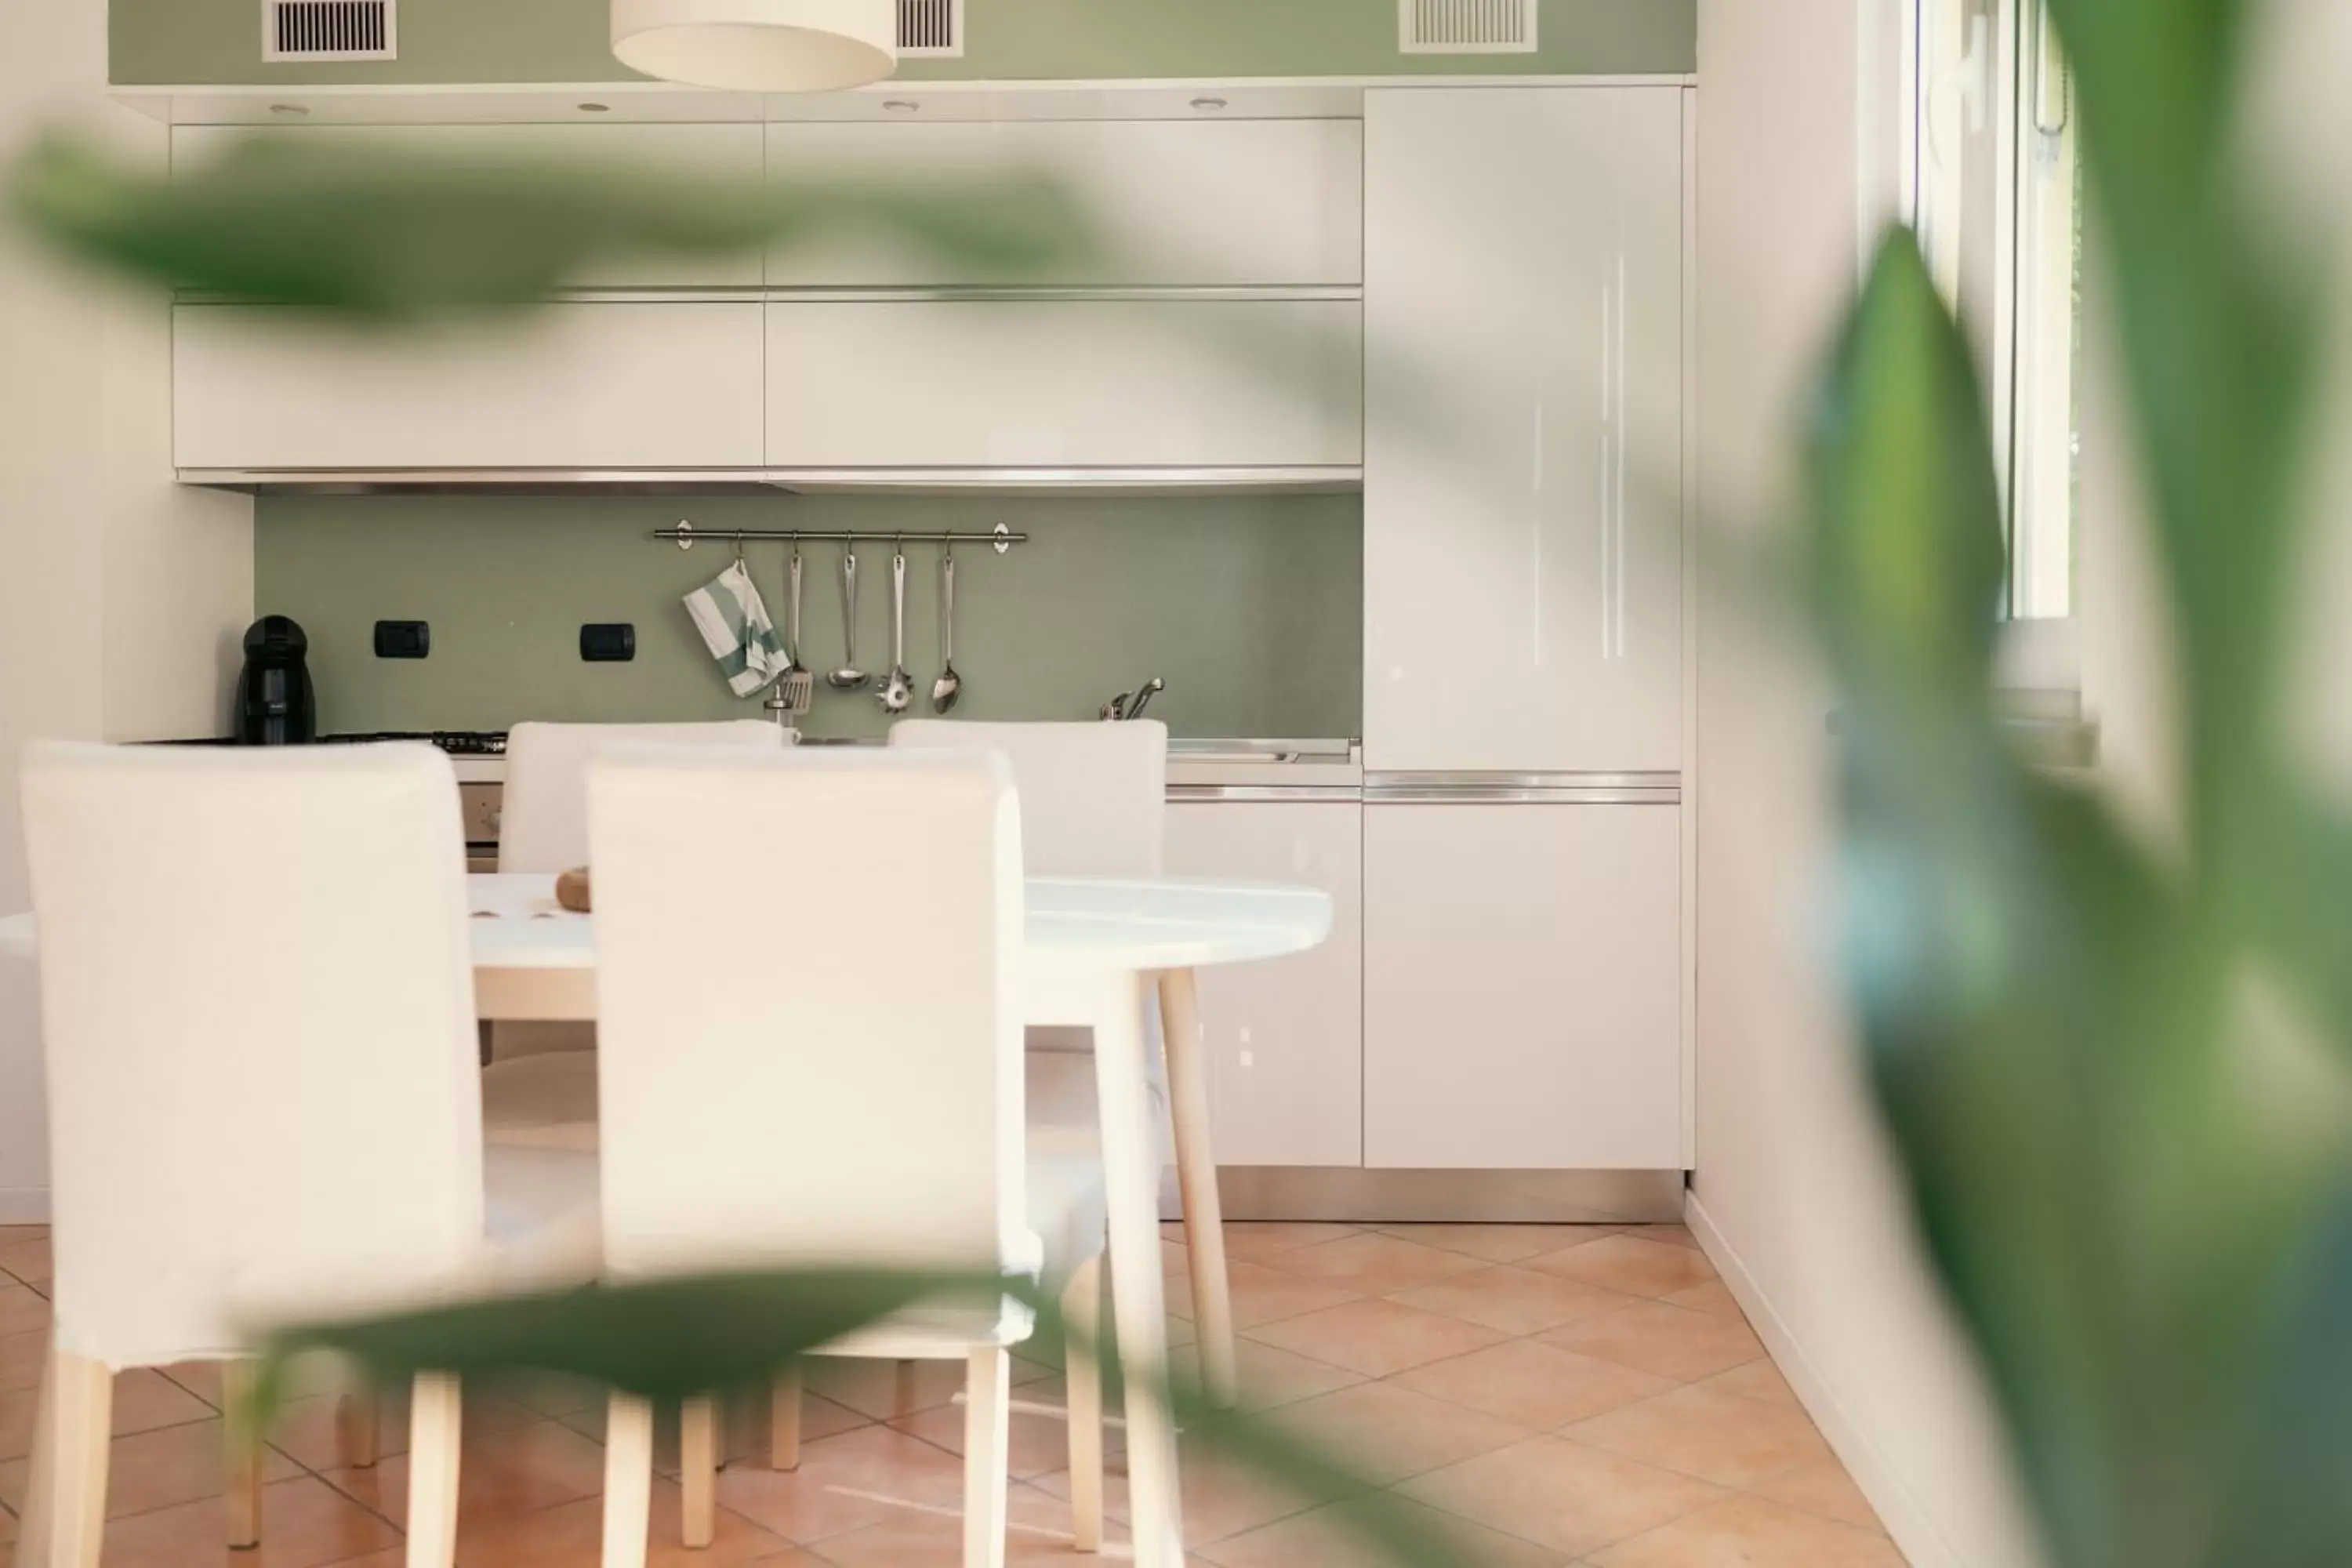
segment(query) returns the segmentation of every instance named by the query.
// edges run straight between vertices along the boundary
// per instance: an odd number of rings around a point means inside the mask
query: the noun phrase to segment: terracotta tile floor
[[[1897,1568],[1904,1563],[1701,1255],[1679,1227],[1296,1225],[1231,1226],[1244,1403],[1284,1428],[1328,1445],[1405,1518],[1453,1542],[1467,1563],[1499,1568]],[[677,1549],[673,1435],[662,1439],[650,1562],[664,1568],[898,1568],[958,1562],[961,1425],[956,1369],[831,1363],[812,1373],[802,1468],[774,1474],[748,1420],[720,1485],[719,1538],[706,1552]],[[219,1380],[204,1367],[127,1373],[117,1382],[106,1568],[398,1568],[406,1467],[401,1409],[386,1410],[382,1462],[368,1470],[344,1465],[332,1367],[302,1371],[268,1460],[263,1547],[247,1554],[224,1551]],[[460,1568],[568,1568],[598,1561],[603,1412],[596,1390],[543,1381],[468,1397],[459,1549]],[[1367,1568],[1376,1561],[1352,1534],[1363,1500],[1293,1495],[1186,1439],[1182,1476],[1193,1559],[1223,1568]],[[0,1568],[11,1568],[47,1313],[48,1243],[40,1227],[0,1227]],[[1018,1568],[1086,1562],[1069,1548],[1063,1429],[1051,1418],[1015,1415],[1010,1562]],[[1175,1376],[1197,1376],[1180,1226],[1166,1243]],[[1061,1396],[1057,1369],[1016,1361],[1016,1398],[1050,1405]],[[1109,1509],[1123,1521],[1126,1502],[1114,1434]]]

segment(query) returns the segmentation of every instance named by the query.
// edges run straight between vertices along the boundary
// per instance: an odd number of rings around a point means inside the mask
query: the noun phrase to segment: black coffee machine
[[[307,638],[301,627],[289,617],[271,615],[256,621],[243,639],[245,660],[236,689],[234,739],[241,745],[278,745],[309,743],[316,738],[316,711],[312,682],[307,668]]]

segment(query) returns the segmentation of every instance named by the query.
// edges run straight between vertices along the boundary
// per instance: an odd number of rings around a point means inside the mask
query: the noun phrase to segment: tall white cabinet
[[[1662,1170],[1686,1163],[1681,773],[1685,762],[1683,422],[1685,92],[1672,86],[1374,89],[1366,100],[1365,811],[1365,1164],[1412,1170]]]
[[[1671,88],[1380,89],[1366,93],[1365,762],[1374,771],[1673,771],[1681,763],[1682,605],[1683,91]]]

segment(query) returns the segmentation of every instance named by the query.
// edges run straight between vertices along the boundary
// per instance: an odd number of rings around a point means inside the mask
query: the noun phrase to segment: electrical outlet
[[[634,660],[635,647],[634,625],[629,623],[583,624],[580,630],[580,657],[584,662],[625,662]]]
[[[430,646],[429,622],[378,620],[373,626],[373,650],[376,658],[387,659],[423,659],[428,657]]]

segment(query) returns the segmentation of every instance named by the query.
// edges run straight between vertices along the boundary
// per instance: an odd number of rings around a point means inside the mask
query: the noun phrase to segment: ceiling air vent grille
[[[394,0],[261,0],[261,58],[397,58],[400,55]]]
[[[396,58],[395,0],[263,0],[263,58],[268,60],[305,61],[390,59]]]
[[[1538,0],[1400,0],[1401,51],[1406,54],[1496,54],[1534,52],[1538,46]]]
[[[964,52],[963,0],[898,0],[897,42],[898,54],[903,57],[961,58]]]

